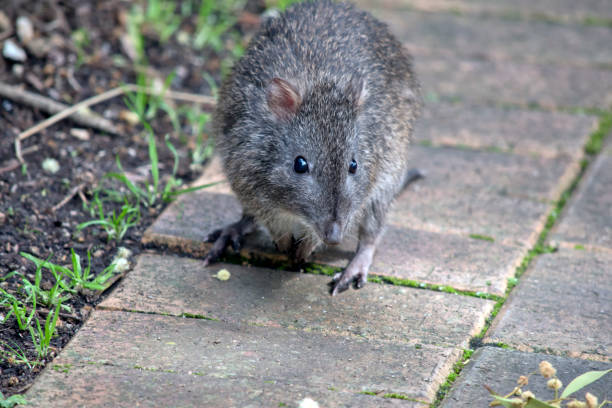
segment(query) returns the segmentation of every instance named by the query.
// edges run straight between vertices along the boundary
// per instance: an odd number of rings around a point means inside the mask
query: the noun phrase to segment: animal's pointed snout
[[[340,243],[342,239],[342,229],[338,221],[331,221],[326,225],[325,230],[325,240],[324,240],[327,245],[336,245]]]

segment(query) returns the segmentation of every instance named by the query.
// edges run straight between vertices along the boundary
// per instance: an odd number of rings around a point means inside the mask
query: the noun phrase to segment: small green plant
[[[0,408],[12,408],[16,406],[17,405],[26,405],[27,401],[23,395],[17,394],[11,396],[7,398],[5,398],[3,394],[0,391]]]
[[[82,223],[77,226],[78,231],[94,225],[102,226],[106,233],[108,241],[115,239],[116,242],[120,242],[123,239],[129,228],[137,224],[140,220],[140,209],[138,205],[134,205],[130,203],[128,197],[121,197],[124,202],[118,215],[114,209],[108,213],[104,213],[104,207],[102,201],[99,196],[99,191],[94,192],[94,199],[91,206],[92,209],[97,209],[99,218]]]
[[[87,30],[83,28],[78,29],[73,31],[71,36],[77,53],[77,57],[76,66],[79,67],[82,65],[85,60],[86,53],[84,48],[90,45],[90,40],[89,35]]]
[[[148,0],[146,9],[144,13],[144,23],[150,25],[156,32],[159,36],[160,42],[165,43],[173,35],[180,26],[182,20],[180,15],[176,13],[176,3],[172,0]],[[135,8],[132,12],[143,12]]]
[[[598,127],[591,135],[585,147],[585,152],[589,154],[594,155],[600,152],[603,146],[603,143],[606,137],[612,130],[612,112],[604,112],[600,117]]]
[[[6,360],[10,365],[17,364],[24,364],[31,370],[35,364],[40,364],[37,362],[31,362],[28,358],[26,354],[18,345],[13,343],[13,347],[4,341],[0,341],[0,356]]]
[[[538,398],[530,391],[522,389],[529,384],[529,377],[538,373],[537,371],[524,376],[520,376],[517,382],[517,386],[508,394],[504,396],[500,396],[489,387],[485,385],[485,387],[495,399],[489,406],[503,406],[507,408],[559,408],[563,402],[565,408],[600,408],[612,403],[612,401],[604,401],[599,403],[597,397],[590,393],[585,393],[585,402],[570,396],[609,373],[612,372],[612,369],[597,371],[589,371],[577,377],[568,384],[562,392],[563,385],[556,375],[556,369],[547,361],[542,361],[539,365],[539,372],[547,381],[547,388],[554,390],[554,398],[549,400],[541,399]]]
[[[281,11],[283,11],[288,7],[300,1],[301,0],[267,0],[266,3],[266,7],[269,8],[273,7],[278,9]]]
[[[217,52],[221,52],[224,47],[222,36],[236,23],[236,14],[243,4],[243,1],[233,0],[220,2],[215,0],[202,0],[200,5],[196,27],[196,33],[193,42],[194,48],[199,49],[206,47],[210,47]]]
[[[51,340],[55,333],[55,330],[61,307],[61,303],[58,303],[53,313],[48,313],[44,326],[42,328],[38,318],[35,319],[36,327],[29,326],[30,335],[39,359],[45,358],[48,354]]]
[[[26,253],[21,253],[22,256],[33,262],[37,265],[37,270],[44,267],[51,270],[56,280],[54,286],[46,297],[52,297],[56,300],[45,303],[49,306],[58,304],[65,301],[70,297],[66,296],[62,297],[59,294],[61,289],[71,293],[75,293],[83,289],[96,290],[100,290],[104,289],[103,284],[113,276],[115,265],[111,264],[98,275],[94,277],[91,276],[91,256],[89,250],[87,253],[88,264],[84,269],[82,266],[80,256],[71,248],[71,257],[72,269],[51,263],[47,260],[42,260]],[[35,286],[39,287],[39,275],[38,272]],[[69,283],[63,280],[64,277],[70,278]]]
[[[88,264],[83,270],[79,255],[75,253],[74,249],[71,249],[72,270],[66,268],[66,274],[70,279],[70,285],[78,291],[83,289],[96,290],[100,290],[104,289],[104,283],[114,275],[115,264],[111,264],[95,277],[91,278],[91,255],[89,251],[87,253]]]
[[[26,330],[33,318],[36,308],[36,302],[34,298],[32,310],[28,317],[27,311],[27,307],[19,300],[11,294],[0,288],[0,296],[2,299],[0,303],[2,305],[9,308],[9,313],[4,317],[3,322],[4,323],[9,319],[11,315],[14,315],[18,324],[19,330]]]
[[[175,149],[166,138],[166,145],[173,153],[175,160],[173,170],[173,174],[168,180],[163,189],[160,189],[159,166],[156,143],[151,127],[145,121],[145,126],[148,131],[148,135],[149,157],[151,165],[150,173],[152,183],[146,182],[144,188],[139,186],[128,178],[121,165],[118,158],[116,163],[121,173],[109,173],[105,177],[113,178],[123,183],[139,202],[145,206],[150,207],[156,204],[159,198],[168,203],[177,196],[186,193],[209,187],[218,183],[212,183],[200,186],[176,190],[175,188],[181,184],[175,179],[174,175],[178,167],[178,155]]]
[[[49,262],[49,260],[43,260],[24,252],[20,252],[21,256],[33,262],[36,266],[35,279],[34,283],[30,282],[27,278],[22,276],[23,288],[27,295],[26,301],[32,301],[35,307],[36,301],[38,301],[45,306],[50,307],[61,304],[70,298],[70,294],[66,295],[65,291],[71,292],[70,287],[62,280],[66,272],[67,268]],[[54,285],[48,290],[41,289],[42,272],[43,267],[52,273],[55,280]],[[70,311],[69,306],[65,305],[63,310]]]

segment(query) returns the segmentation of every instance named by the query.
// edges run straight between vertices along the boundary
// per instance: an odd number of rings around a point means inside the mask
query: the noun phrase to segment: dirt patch
[[[142,208],[140,222],[129,229],[121,241],[110,239],[104,229],[94,226],[79,230],[77,225],[96,218],[98,213],[90,208],[105,174],[117,171],[116,156],[129,178],[138,182],[150,177],[151,164],[147,134],[120,97],[92,107],[94,112],[112,122],[118,129],[117,135],[81,126],[70,120],[64,120],[23,141],[22,146],[25,164],[19,163],[15,157],[14,140],[20,132],[50,116],[37,108],[0,97],[0,278],[0,288],[10,295],[24,296],[24,279],[35,282],[35,265],[20,254],[24,252],[60,265],[70,265],[71,248],[79,255],[85,266],[88,251],[91,255],[92,273],[98,274],[109,265],[119,246],[128,247],[135,255],[143,249],[140,241],[142,234],[167,203],[158,200],[157,204]],[[159,34],[151,24],[142,24],[146,64],[133,55],[135,45],[126,40],[134,2],[115,0],[94,1],[72,0],[26,1],[4,1],[0,18],[0,49],[9,40],[25,52],[26,60],[20,61],[20,55],[0,57],[0,81],[69,105],[125,83],[135,83],[145,77],[149,85],[170,78],[170,89],[210,96],[212,83],[217,82],[256,28],[263,8],[260,2],[249,2],[234,13],[232,22],[217,44],[195,47],[191,39],[198,34],[198,10],[195,1],[176,2],[174,10],[181,17],[174,33],[162,41]],[[91,310],[101,299],[77,293],[65,301],[47,357],[39,360],[28,330],[20,330],[13,314],[0,325],[0,387],[5,396],[23,392],[48,361],[68,342],[87,318]],[[179,166],[174,176],[185,184],[197,177],[204,157],[193,153],[208,141],[206,133],[201,131],[203,112],[195,111],[201,120],[194,118],[194,109],[170,103],[169,110],[179,113],[174,121],[161,107],[148,118],[156,140],[162,184],[172,176],[176,156],[166,147],[164,135],[177,150]],[[56,281],[47,269],[43,269],[40,287],[49,289]],[[53,308],[38,304],[36,315],[42,324]],[[104,211],[120,213],[122,202],[105,202]],[[120,193],[127,193],[126,185],[105,181],[104,185]],[[45,159],[53,159],[60,165],[55,172],[44,168]],[[27,39],[27,30],[17,20],[24,16],[30,23],[32,39]],[[10,314],[10,303],[0,303],[1,319]],[[29,363],[18,360],[21,354]]]

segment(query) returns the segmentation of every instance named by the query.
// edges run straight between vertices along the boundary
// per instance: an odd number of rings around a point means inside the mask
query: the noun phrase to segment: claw
[[[243,237],[255,230],[255,222],[252,216],[243,216],[241,220],[237,222],[220,229],[213,231],[206,239],[207,242],[213,242],[212,248],[204,258],[204,267],[214,262],[222,256],[229,243],[236,252],[240,249]]]
[[[212,243],[210,242],[214,242],[219,238],[223,231],[223,229],[217,229],[211,233],[206,237],[205,242]]]
[[[331,289],[330,294],[334,296],[349,289],[351,285],[356,289],[362,288],[367,282],[368,271],[371,264],[375,246],[371,244],[360,246],[355,256],[344,271],[335,274],[330,283]]]
[[[231,235],[230,242],[232,247],[234,251],[238,252],[242,246],[242,236],[234,235],[232,237]]]

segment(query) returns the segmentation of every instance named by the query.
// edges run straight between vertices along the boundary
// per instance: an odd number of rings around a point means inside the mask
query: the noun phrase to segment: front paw
[[[336,273],[329,284],[330,286],[330,294],[334,296],[349,289],[352,283],[354,289],[360,289],[367,283],[367,270],[365,271],[355,268],[351,268],[350,264],[344,271]]]

